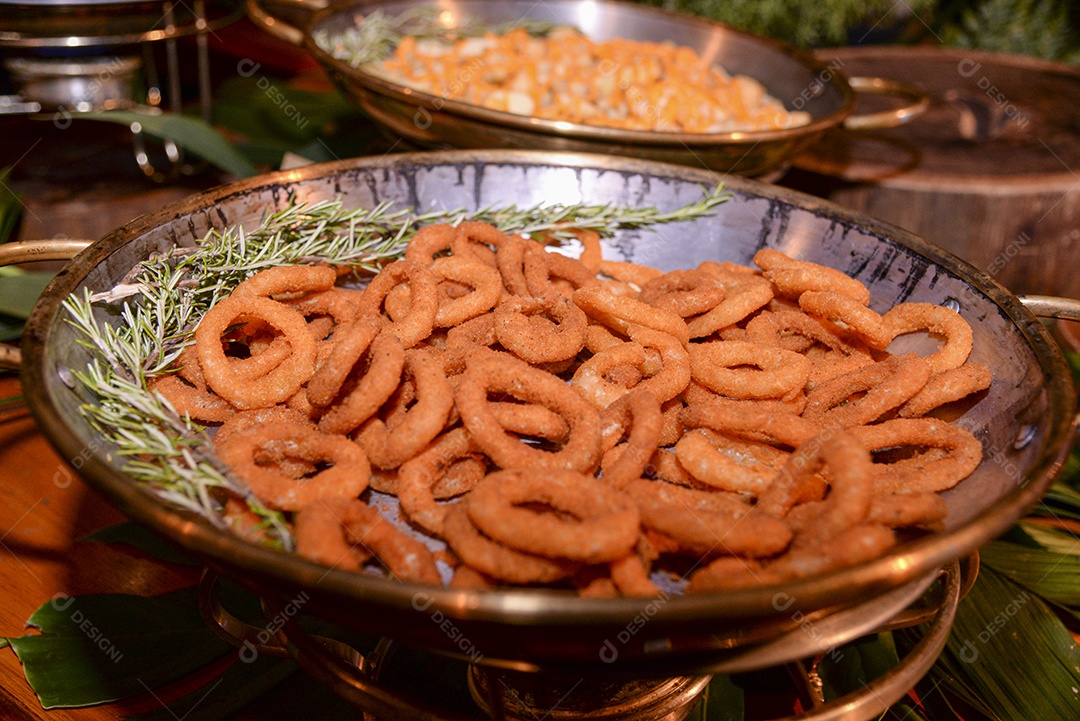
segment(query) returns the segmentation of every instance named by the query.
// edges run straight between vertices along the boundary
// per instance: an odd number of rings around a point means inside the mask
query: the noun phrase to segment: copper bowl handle
[[[910,101],[907,105],[892,110],[863,114],[852,114],[845,119],[843,125],[846,130],[872,130],[889,128],[901,125],[922,114],[929,108],[930,98],[928,94],[919,89],[907,84],[876,77],[855,76],[848,79],[849,86],[858,94],[890,96],[897,96]]]
[[[18,241],[0,244],[0,267],[10,265],[41,261],[70,260],[94,241],[79,239],[55,239],[53,240],[27,241]],[[18,369],[21,364],[21,352],[17,346],[0,344],[0,369]]]
[[[1042,318],[1054,318],[1075,321],[1080,321],[1080,300],[1052,296],[1032,295],[1023,295],[1018,297],[1022,304],[1036,316]]]

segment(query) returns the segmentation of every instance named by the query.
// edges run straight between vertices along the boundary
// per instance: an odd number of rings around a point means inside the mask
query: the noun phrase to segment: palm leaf
[[[1032,592],[991,568],[983,568],[977,581],[962,603],[945,650],[931,673],[961,692],[961,697],[1002,721],[1022,721],[1076,718],[1080,694],[1080,670],[1075,642],[1048,604]]]
[[[82,113],[77,114],[78,118],[118,123],[128,125],[138,123],[145,132],[156,137],[170,139],[179,146],[238,178],[247,178],[257,174],[257,169],[210,125],[201,119],[169,113],[155,114],[122,110]]]
[[[985,566],[993,569],[1023,588],[1036,594],[1046,600],[1070,610],[1075,615],[1080,605],[1080,554],[1080,542],[1073,537],[1070,552],[1062,553],[1043,548],[1034,549],[999,541],[991,542],[980,550],[981,561]]]
[[[9,189],[9,181],[11,167],[0,170],[0,243],[6,242],[13,236],[21,215],[22,205],[20,196]]]
[[[735,683],[729,675],[718,675],[713,678],[707,686],[701,701],[695,707],[687,721],[743,721],[745,714],[745,702],[743,689]]]

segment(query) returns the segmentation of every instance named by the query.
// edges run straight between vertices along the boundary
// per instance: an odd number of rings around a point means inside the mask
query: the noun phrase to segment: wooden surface
[[[1080,275],[1072,271],[1080,262],[1080,136],[1073,111],[1080,100],[1080,71],[1075,67],[1028,58],[931,47],[864,46],[821,50],[818,57],[849,76],[881,77],[921,89],[931,97],[930,110],[902,127],[869,132],[834,129],[794,162],[797,169],[781,182],[914,232],[975,265],[1016,294],[1043,294],[1080,298]]]
[[[0,614],[0,636],[9,637],[35,632],[24,624],[38,607],[60,594],[71,595],[108,592],[154,594],[194,583],[197,579],[191,570],[169,568],[124,546],[80,540],[90,532],[125,520],[75,474],[42,436],[24,405],[9,410],[6,403],[0,413]],[[115,720],[133,712],[149,710],[157,703],[153,698],[135,699],[126,703],[78,709],[44,711],[25,679],[17,657],[10,648],[0,649],[0,720],[49,719],[55,721],[82,721]],[[0,400],[20,394],[17,377],[7,372],[0,377]]]

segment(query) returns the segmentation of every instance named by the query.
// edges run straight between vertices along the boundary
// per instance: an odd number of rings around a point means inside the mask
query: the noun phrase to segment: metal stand
[[[820,632],[849,640],[869,633],[929,623],[925,636],[895,668],[858,691],[826,703],[816,669],[827,654],[823,650],[808,659],[797,654],[807,633],[800,628],[746,650],[734,658],[710,666],[702,674],[664,679],[585,678],[554,673],[533,673],[475,664],[469,667],[468,684],[480,718],[626,721],[644,719],[675,721],[686,717],[711,678],[711,673],[758,669],[787,664],[810,711],[781,721],[870,721],[904,696],[929,670],[944,648],[959,602],[977,573],[977,556],[960,563],[955,562],[940,571],[935,584],[901,613],[871,628],[833,629],[867,617],[865,610],[847,609],[818,622]],[[216,593],[217,575],[207,571],[200,586],[200,608],[208,624],[219,636],[247,653],[292,656],[309,674],[375,719],[463,721],[468,717],[401,693],[380,678],[395,645],[385,638],[367,660],[346,644],[309,634],[297,624],[297,610],[274,600],[263,598],[264,612],[271,621],[265,628],[254,627],[235,618],[222,607]]]
[[[62,36],[44,34],[32,21],[19,18],[0,20],[0,48],[9,48],[23,56],[9,58],[5,64],[20,89],[19,94],[0,97],[0,114],[17,115],[53,114],[56,122],[70,122],[74,113],[124,109],[153,114],[182,112],[181,79],[178,43],[182,37],[194,36],[196,52],[198,96],[201,118],[209,123],[211,116],[211,83],[207,34],[240,17],[241,8],[211,18],[205,0],[192,0],[190,4],[165,0],[159,4],[115,2],[107,14],[99,16],[84,7],[80,0],[70,0],[50,5],[42,11],[73,17]],[[198,172],[206,163],[185,161],[183,151],[170,137],[162,140],[167,166],[159,169],[152,163],[144,130],[138,122],[131,124],[133,148],[137,166],[149,178],[159,182]],[[80,49],[84,56],[72,58],[41,55],[42,50]],[[165,57],[164,79],[160,73],[151,46],[163,42]],[[145,98],[137,98],[135,87],[140,72],[146,87]],[[116,56],[118,48],[130,48],[130,55]],[[98,50],[102,55],[84,55]]]

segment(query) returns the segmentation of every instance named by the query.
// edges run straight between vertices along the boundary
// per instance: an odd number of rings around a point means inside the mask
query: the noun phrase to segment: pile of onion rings
[[[762,249],[753,268],[714,262],[668,273],[629,262],[603,260],[595,233],[578,233],[585,251],[575,260],[536,239],[510,235],[478,222],[421,228],[403,258],[387,264],[359,290],[343,287],[344,274],[326,265],[271,268],[255,274],[204,315],[176,370],[151,386],[180,412],[214,429],[216,453],[268,507],[282,512],[293,527],[298,554],[317,562],[355,571],[377,569],[401,581],[484,588],[540,584],[593,597],[655,594],[668,584],[695,592],[783,582],[871,560],[906,537],[940,528],[947,510],[940,494],[968,476],[982,461],[981,442],[953,418],[984,396],[992,380],[986,367],[970,362],[972,330],[958,313],[936,305],[906,302],[877,314],[864,284],[833,269]],[[925,356],[888,352],[893,339],[910,333],[940,340],[940,348]],[[246,536],[258,535],[238,498],[222,498],[227,513]],[[396,496],[400,522],[384,522],[384,500]]]

